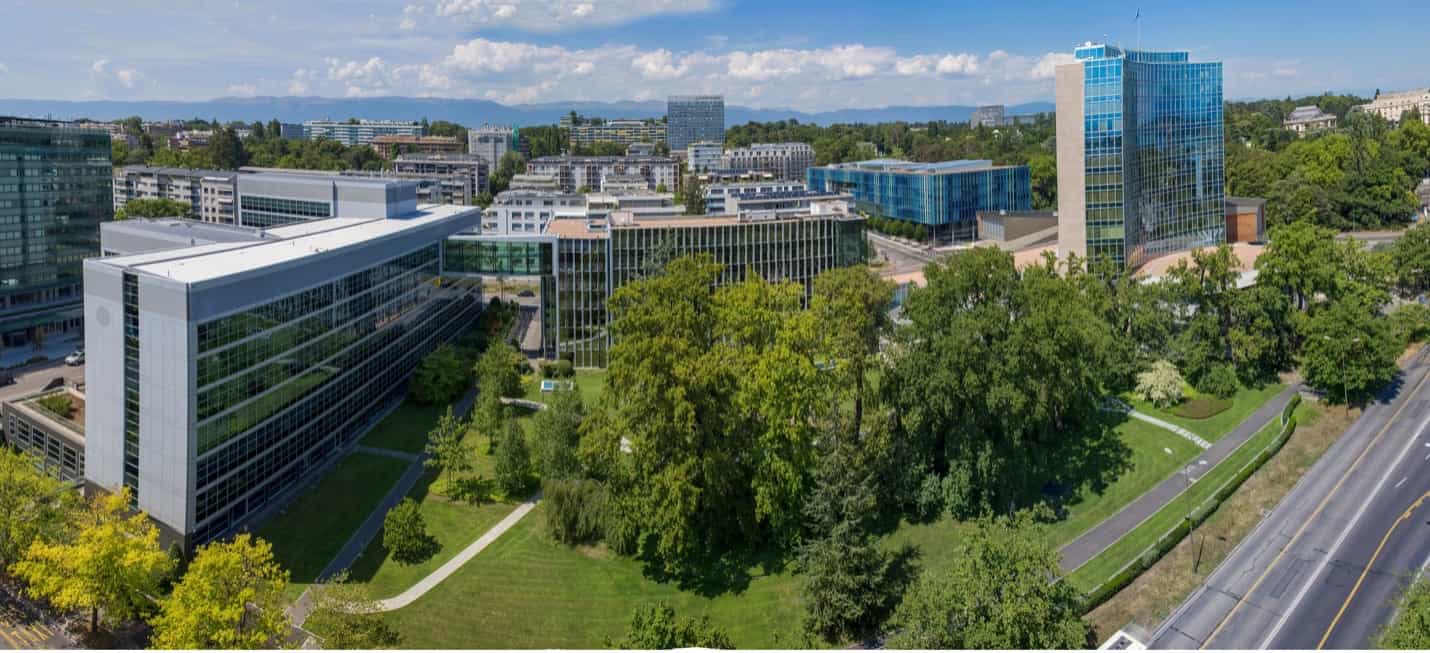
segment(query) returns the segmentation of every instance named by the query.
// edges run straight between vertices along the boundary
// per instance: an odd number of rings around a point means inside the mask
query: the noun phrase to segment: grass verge
[[[447,409],[447,405],[423,405],[407,397],[362,439],[361,444],[368,446],[412,453],[420,453],[426,445],[428,434]]]
[[[1155,407],[1149,402],[1130,396],[1123,398],[1130,402],[1137,411],[1162,419],[1187,429],[1210,442],[1216,442],[1233,430],[1255,411],[1287,387],[1280,383],[1273,383],[1256,389],[1243,387],[1230,400],[1230,406],[1203,419],[1194,418],[1177,414],[1176,407],[1166,410]],[[1188,396],[1188,401],[1196,401],[1198,396]]]
[[[1304,402],[1297,410],[1298,427],[1287,443],[1216,510],[1202,525],[1123,589],[1086,615],[1102,640],[1131,622],[1152,630],[1191,594],[1231,551],[1277,503],[1359,415],[1355,410],[1348,417],[1340,410]]]

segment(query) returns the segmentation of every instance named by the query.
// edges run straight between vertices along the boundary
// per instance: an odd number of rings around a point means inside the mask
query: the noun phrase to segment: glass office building
[[[724,143],[725,123],[724,100],[722,95],[677,95],[668,97],[667,114],[667,142],[671,151],[683,151],[692,143],[701,142]]]
[[[128,486],[136,493],[137,506],[193,545],[227,534],[315,474],[356,439],[389,404],[423,356],[459,333],[481,310],[479,278],[442,279],[442,240],[476,225],[480,211],[470,207],[430,206],[390,218],[319,220],[269,229],[253,239],[206,243],[87,261],[85,298],[88,393],[85,474],[98,487]]]
[[[99,254],[99,224],[113,218],[110,134],[101,130],[81,129],[64,122],[0,117],[0,334],[4,347],[23,347],[56,333],[82,327],[82,259]]]
[[[1186,52],[1148,52],[1088,43],[1075,49],[1076,63],[1057,68],[1057,95],[1060,243],[1064,252],[1096,258],[1107,257],[1120,265],[1135,266],[1161,254],[1225,242],[1222,71],[1221,63],[1191,63]]]
[[[616,289],[653,272],[669,260],[690,254],[708,253],[724,267],[718,284],[740,282],[750,270],[771,281],[793,281],[804,285],[808,295],[813,279],[825,270],[867,262],[864,219],[841,212],[763,219],[731,216],[642,220],[613,218],[592,221],[567,219],[553,221],[547,234],[531,237],[458,235],[446,241],[446,273],[541,276],[542,354],[550,358],[568,356],[580,367],[605,367],[610,343],[607,301]]]
[[[976,236],[977,213],[987,211],[1027,211],[1031,209],[1031,185],[1029,168],[1025,166],[995,166],[989,160],[964,160],[933,163],[919,163],[890,159],[881,159],[808,168],[805,185],[811,190],[850,194],[858,208],[870,214],[925,225],[933,239],[958,242],[975,240]]]

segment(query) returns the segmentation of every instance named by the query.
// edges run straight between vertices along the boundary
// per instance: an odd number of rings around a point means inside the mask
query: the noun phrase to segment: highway
[[[1395,600],[1406,581],[1424,565],[1430,555],[1430,380],[1430,352],[1428,348],[1404,369],[1398,380],[1383,392],[1200,587],[1153,633],[1151,648],[1273,649],[1368,648],[1379,629],[1393,618]]]

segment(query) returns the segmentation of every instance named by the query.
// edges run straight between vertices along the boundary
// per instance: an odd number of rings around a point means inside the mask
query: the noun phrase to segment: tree
[[[1083,598],[1070,582],[1050,583],[1060,574],[1059,553],[1048,544],[1026,511],[1014,517],[980,518],[975,532],[963,541],[963,548],[947,568],[927,570],[904,596],[889,624],[889,648],[951,649],[1091,649],[1091,630],[1081,619]]]
[[[32,541],[53,542],[65,541],[73,532],[72,521],[83,505],[82,497],[72,484],[44,473],[39,462],[33,455],[8,447],[0,447],[0,570],[19,560]]]
[[[130,218],[145,217],[156,218],[167,217],[192,218],[192,207],[187,203],[164,198],[136,198],[128,201],[115,212],[115,220],[122,220]]]
[[[864,636],[879,625],[896,603],[905,585],[896,574],[894,555],[880,546],[870,530],[878,509],[873,488],[873,472],[858,465],[850,453],[858,444],[838,444],[821,459],[814,489],[805,507],[805,515],[811,539],[800,548],[797,566],[802,578],[801,595],[805,610],[804,625],[806,631],[833,641]]]
[[[658,603],[643,603],[636,608],[625,636],[621,640],[607,642],[607,647],[622,649],[666,650],[680,648],[735,649],[727,634],[712,623],[708,617],[697,618],[686,616],[677,618],[674,609],[664,602]]]
[[[606,494],[604,486],[600,482],[589,479],[543,479],[542,485],[543,519],[547,531],[556,541],[568,544],[577,544],[598,539],[603,533],[606,514]]]
[[[371,599],[367,584],[350,582],[345,571],[323,583],[311,586],[312,609],[303,625],[307,629],[321,636],[323,648],[330,650],[353,650],[396,649],[402,646],[402,635],[392,628],[379,613],[377,603]]]
[[[880,339],[889,325],[887,309],[892,304],[894,289],[893,284],[879,277],[875,272],[861,265],[824,271],[814,281],[810,306],[824,328],[822,347],[833,363],[833,372],[839,379],[836,392],[852,399],[853,412],[849,422],[851,434],[856,434],[861,424],[869,370],[876,366]]]
[[[525,173],[527,163],[519,151],[509,150],[501,158],[489,177],[490,190],[493,195],[499,194],[507,189],[513,176]]]
[[[1170,361],[1161,360],[1154,362],[1150,369],[1138,375],[1137,380],[1136,392],[1137,396],[1159,407],[1165,408],[1179,403],[1183,397],[1182,386],[1184,382],[1176,367]]]
[[[1057,208],[1056,160],[1051,153],[1042,153],[1031,156],[1028,161],[1033,195],[1032,202],[1034,210],[1051,210]]]
[[[160,649],[275,649],[290,633],[291,623],[285,610],[288,602],[284,594],[290,574],[275,561],[270,543],[243,532],[230,541],[213,542],[200,547],[184,576],[168,598],[161,600],[159,614],[151,621],[154,628],[153,646]]]
[[[546,409],[537,412],[532,419],[533,435],[532,447],[537,470],[544,480],[579,478],[581,470],[577,455],[580,439],[580,426],[585,413],[579,392],[557,392],[548,403]]]
[[[126,487],[119,492],[95,497],[79,516],[78,532],[72,540],[50,542],[34,539],[9,571],[28,584],[27,595],[48,601],[59,610],[89,609],[90,631],[96,632],[101,622],[118,624],[135,617],[152,603],[150,597],[158,595],[160,584],[175,563],[158,545],[158,529],[143,512],[126,516],[131,495]]]
[[[521,395],[521,373],[517,370],[522,358],[515,348],[502,341],[491,345],[478,360],[474,368],[480,393],[497,397],[516,397]]]
[[[681,203],[685,206],[685,215],[704,215],[706,211],[703,186],[696,175],[688,175],[681,189]]]
[[[1391,256],[1395,272],[1397,286],[1403,297],[1413,297],[1430,291],[1430,224],[1422,224],[1407,230],[1395,243]]]
[[[428,442],[424,450],[428,457],[424,462],[425,467],[438,469],[450,484],[451,475],[469,472],[473,466],[472,451],[463,441],[467,425],[460,419],[454,416],[450,405],[428,436]]]
[[[1396,338],[1387,319],[1379,315],[1376,308],[1354,297],[1338,301],[1319,311],[1307,321],[1301,355],[1301,372],[1312,386],[1325,391],[1330,401],[1358,401],[1390,380],[1396,372],[1396,360],[1404,344]]]
[[[1375,639],[1374,646],[1382,649],[1403,650],[1430,649],[1430,580],[1422,577],[1415,580],[1398,599],[1394,619]]]
[[[1234,369],[1238,378],[1245,384],[1254,385],[1274,380],[1280,372],[1291,368],[1296,340],[1294,310],[1287,296],[1278,289],[1268,286],[1259,285],[1235,292],[1230,308],[1232,325],[1227,334]]]
[[[383,545],[396,561],[406,564],[414,564],[430,557],[437,543],[427,529],[420,505],[408,496],[387,512],[383,522]]]
[[[427,405],[449,403],[458,398],[469,383],[468,369],[454,346],[444,343],[423,359],[415,371],[411,383],[411,393],[418,402]]]
[[[227,170],[235,170],[247,164],[247,153],[235,130],[231,126],[215,129],[207,147],[208,155],[217,168]]]
[[[530,456],[523,427],[514,419],[508,419],[506,431],[496,444],[494,471],[498,487],[509,497],[515,498],[529,487],[531,482],[531,471]]]

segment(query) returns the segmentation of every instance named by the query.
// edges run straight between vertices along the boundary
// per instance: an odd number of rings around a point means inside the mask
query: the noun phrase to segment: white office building
[[[689,171],[693,173],[702,173],[721,167],[721,157],[723,153],[723,144],[705,141],[688,144],[686,160]]]
[[[711,183],[703,188],[703,197],[706,215],[729,215],[734,213],[727,206],[728,198],[738,196],[763,195],[773,193],[786,193],[806,190],[806,184],[801,180],[769,180],[761,181],[723,183]]]
[[[553,190],[523,189],[514,189],[502,192],[495,197],[493,204],[483,211],[480,233],[486,235],[535,234],[543,233],[553,219],[585,217],[587,201],[584,195]]]
[[[721,159],[720,168],[731,170],[749,170],[766,172],[783,179],[805,179],[806,170],[814,165],[815,159],[814,151],[809,144],[800,142],[787,142],[785,143],[756,143],[745,147],[735,148],[724,153]]]

